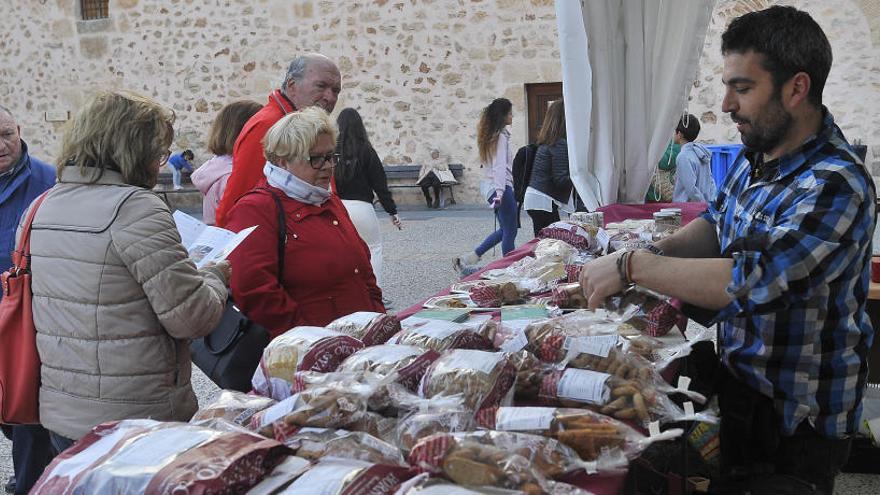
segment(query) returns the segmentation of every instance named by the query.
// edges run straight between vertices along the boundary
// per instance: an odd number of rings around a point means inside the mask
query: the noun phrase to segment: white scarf
[[[287,196],[298,201],[316,206],[320,206],[330,198],[330,191],[310,184],[295,176],[285,169],[266,162],[263,171],[269,185],[281,189]]]

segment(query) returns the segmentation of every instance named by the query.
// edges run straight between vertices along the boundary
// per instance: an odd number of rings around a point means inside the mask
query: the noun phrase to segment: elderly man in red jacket
[[[263,176],[262,170],[266,160],[263,154],[262,140],[269,128],[288,113],[312,106],[318,106],[330,113],[335,107],[341,88],[341,76],[338,68],[330,59],[321,54],[313,53],[299,56],[292,61],[288,69],[281,87],[270,94],[266,105],[245,124],[235,144],[233,152],[233,169],[227,183],[225,191],[216,211],[216,225],[225,226],[228,212],[239,197],[256,186]]]

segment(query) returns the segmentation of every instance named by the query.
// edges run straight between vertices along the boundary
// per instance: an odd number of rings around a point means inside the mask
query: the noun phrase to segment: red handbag
[[[9,424],[39,424],[40,359],[36,348],[36,331],[33,320],[30,263],[30,241],[31,225],[36,212],[46,195],[44,192],[35,201],[26,219],[19,248],[12,253],[13,266],[1,275],[3,298],[0,302],[0,381],[0,423]]]

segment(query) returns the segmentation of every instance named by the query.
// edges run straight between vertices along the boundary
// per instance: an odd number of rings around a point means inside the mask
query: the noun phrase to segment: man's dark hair
[[[691,142],[696,139],[700,131],[701,126],[697,117],[691,114],[686,115],[681,117],[676,129],[676,131],[681,133],[686,141]]]
[[[192,150],[188,149],[182,153],[182,155],[185,159],[190,160],[194,159],[194,153]]]
[[[762,67],[771,73],[776,91],[780,91],[783,84],[800,71],[809,75],[811,83],[808,100],[818,107],[822,105],[822,94],[832,63],[832,50],[827,38],[821,28],[809,14],[787,6],[773,6],[768,9],[743,15],[733,20],[722,35],[721,54],[754,52],[763,55]]]

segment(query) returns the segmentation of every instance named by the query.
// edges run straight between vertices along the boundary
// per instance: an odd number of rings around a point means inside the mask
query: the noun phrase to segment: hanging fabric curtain
[[[566,103],[566,123],[570,170],[573,183],[588,209],[619,202],[642,203],[656,165],[672,135],[684,107],[696,73],[715,0],[555,0],[563,75],[563,92]]]

